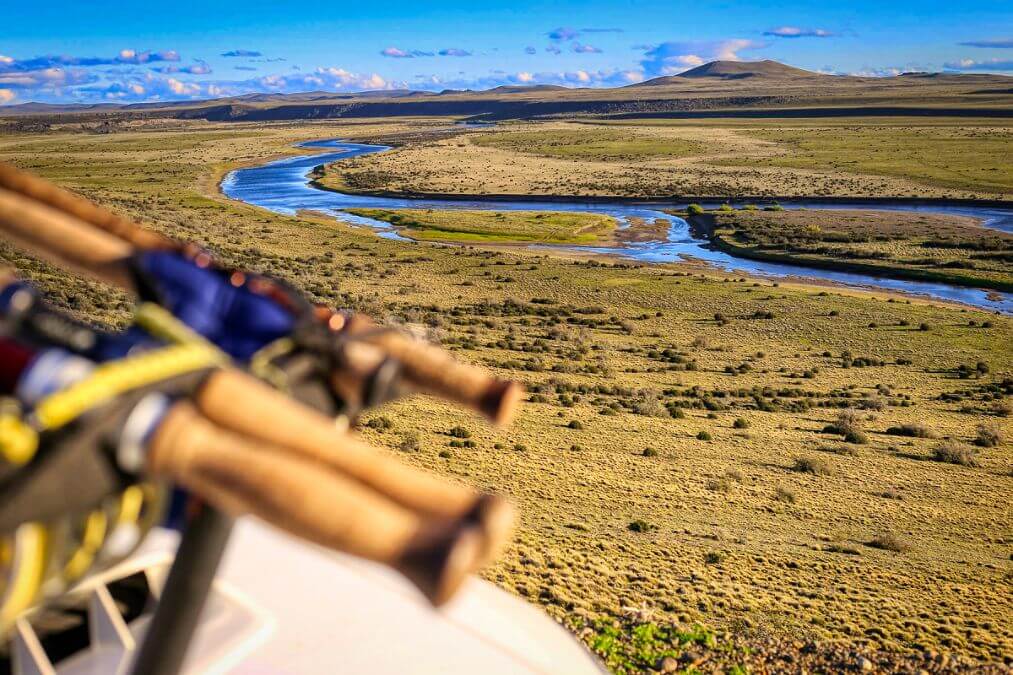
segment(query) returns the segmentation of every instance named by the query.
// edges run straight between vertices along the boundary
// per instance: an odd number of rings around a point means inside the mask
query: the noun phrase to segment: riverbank
[[[961,218],[889,213],[889,227],[876,228],[880,214],[861,212],[806,211],[802,212],[717,212],[694,215],[678,212],[687,220],[696,236],[706,239],[716,249],[740,258],[879,277],[948,284],[957,286],[1013,292],[1013,266],[1005,259],[1013,256],[1013,235],[969,225]],[[847,257],[875,258],[877,262],[857,262]],[[865,227],[859,232],[853,231],[856,225]],[[909,231],[916,222],[919,231]]]

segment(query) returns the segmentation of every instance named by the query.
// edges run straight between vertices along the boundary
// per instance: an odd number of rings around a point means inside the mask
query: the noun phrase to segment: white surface
[[[469,579],[452,602],[435,611],[409,583],[387,568],[305,544],[249,518],[238,521],[218,577],[242,596],[254,608],[271,619],[272,629],[256,644],[248,644],[226,664],[219,663],[214,671],[249,675],[284,674],[334,674],[421,675],[453,673],[575,675],[604,673],[595,658],[571,635],[540,610],[478,579]],[[160,532],[144,548],[163,548],[174,543]]]

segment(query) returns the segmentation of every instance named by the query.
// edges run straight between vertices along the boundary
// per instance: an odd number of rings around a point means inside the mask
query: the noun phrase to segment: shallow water
[[[614,247],[578,247],[583,250],[612,254],[647,262],[667,262],[688,258],[703,260],[722,270],[774,277],[795,277],[826,280],[847,286],[886,289],[962,303],[1013,315],[1013,294],[959,287],[941,283],[908,281],[742,259],[706,247],[706,240],[694,239],[685,220],[659,211],[656,204],[553,202],[530,200],[450,200],[361,196],[318,189],[309,185],[308,173],[317,166],[390,149],[384,146],[326,140],[303,143],[299,147],[321,149],[322,153],[289,157],[259,166],[235,170],[226,176],[221,187],[225,196],[290,216],[300,210],[320,211],[352,224],[371,227],[382,237],[405,240],[389,224],[344,213],[348,208],[428,208],[451,209],[528,210],[601,213],[615,217],[624,225],[630,217],[667,221],[671,224],[665,241],[637,242]],[[874,202],[843,205],[813,200],[794,200],[785,208],[906,210],[978,217],[984,226],[1013,233],[1013,210],[982,207],[934,205],[928,206],[888,205]]]

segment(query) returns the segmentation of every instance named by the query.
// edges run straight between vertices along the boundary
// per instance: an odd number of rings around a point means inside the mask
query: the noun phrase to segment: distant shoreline
[[[794,196],[728,196],[680,195],[649,197],[586,195],[483,193],[454,193],[376,190],[363,190],[346,187],[339,189],[320,182],[324,165],[318,165],[309,173],[309,185],[317,189],[337,193],[344,193],[372,197],[407,199],[462,201],[484,200],[489,201],[525,201],[551,203],[564,202],[641,204],[646,205],[677,205],[693,203],[739,204],[754,203],[758,205],[774,203],[803,205],[814,202],[845,205],[915,206],[965,206],[987,208],[1013,209],[1013,200],[942,198],[922,197]]]

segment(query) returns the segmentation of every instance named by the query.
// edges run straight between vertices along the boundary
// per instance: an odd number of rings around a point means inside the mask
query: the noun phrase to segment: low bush
[[[709,441],[713,439],[710,433],[706,431],[700,431],[696,437],[698,440],[705,441]]]
[[[906,423],[901,425],[889,427],[885,432],[890,435],[919,438],[933,439],[938,437],[937,433],[929,427],[923,423]]]
[[[455,426],[449,430],[448,434],[454,438],[465,439],[470,438],[471,435],[469,430],[462,426]]]
[[[998,425],[994,424],[980,424],[976,430],[977,434],[973,444],[978,446],[987,448],[996,447],[1002,444],[1003,440],[1003,436],[1002,431]]]
[[[797,500],[796,493],[788,488],[778,487],[775,491],[774,497],[777,501],[790,504],[795,504]]]
[[[421,447],[421,442],[420,435],[415,430],[402,436],[399,446],[399,450],[406,452],[413,452],[418,451]]]
[[[629,522],[628,529],[631,531],[639,533],[645,533],[657,529],[657,526],[640,519]]]
[[[873,539],[866,543],[867,546],[883,550],[895,552],[904,552],[910,549],[910,545],[893,534],[888,533],[875,536]]]
[[[394,426],[392,421],[387,416],[381,416],[370,419],[366,424],[366,427],[373,430],[381,432],[391,430]]]
[[[939,444],[933,451],[933,458],[935,461],[969,467],[977,467],[978,463],[975,449],[960,442],[950,440]]]
[[[832,471],[828,463],[822,459],[815,457],[800,457],[795,459],[793,466],[793,470],[802,473],[807,473],[819,476],[830,475]]]

